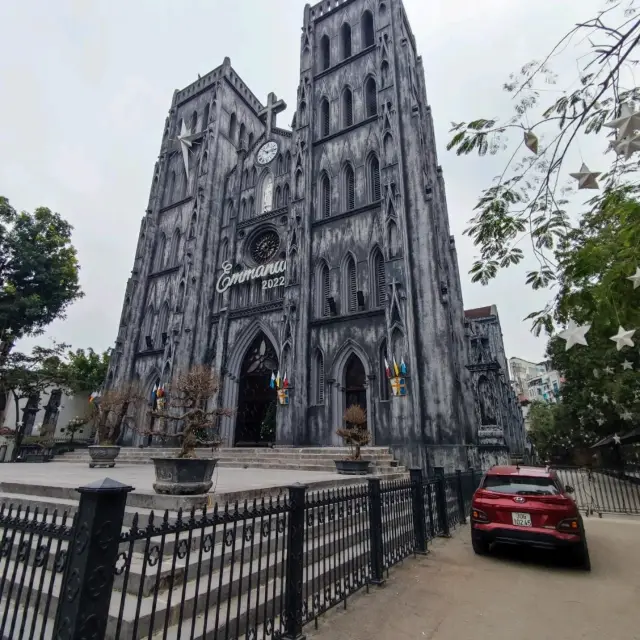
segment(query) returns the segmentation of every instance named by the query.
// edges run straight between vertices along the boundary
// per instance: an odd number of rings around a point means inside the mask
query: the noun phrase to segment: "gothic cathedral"
[[[218,404],[234,411],[220,426],[224,446],[267,444],[328,446],[341,443],[336,435],[346,408],[357,403],[365,409],[373,444],[391,447],[406,465],[466,468],[479,442],[479,408],[469,367],[468,324],[465,320],[455,244],[450,232],[442,172],[437,162],[432,117],[426,98],[424,70],[401,0],[327,0],[305,8],[300,50],[300,77],[291,131],[277,126],[276,117],[287,106],[272,93],[263,105],[225,59],[221,66],[184,89],[174,93],[126,295],[107,385],[136,378],[148,390],[169,384],[174,374],[204,362],[223,376]],[[499,403],[497,380],[484,402]],[[499,433],[492,445],[510,445]],[[123,444],[139,444],[131,431]],[[507,425],[495,424],[494,435]]]

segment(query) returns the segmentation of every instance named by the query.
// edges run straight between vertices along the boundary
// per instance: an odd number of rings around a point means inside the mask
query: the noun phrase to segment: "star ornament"
[[[628,102],[621,105],[619,117],[603,125],[609,128],[617,129],[617,141],[620,141],[632,135],[636,130],[640,129],[640,112],[634,112],[630,104]]]
[[[587,165],[583,162],[579,172],[568,174],[572,177],[578,180],[578,189],[600,189],[597,180],[598,176],[602,174],[599,172],[593,172],[588,169]]]
[[[625,370],[633,370],[633,363],[627,360],[625,360],[621,365],[624,371]]]
[[[570,320],[567,328],[558,334],[558,336],[566,341],[565,350],[569,350],[573,346],[577,344],[588,346],[585,335],[591,329],[591,324],[578,325],[572,320]]]
[[[184,119],[182,121],[181,130],[177,137],[178,142],[182,153],[187,178],[189,174],[189,152],[193,144],[193,142],[201,137],[203,133],[195,133],[186,127]]]
[[[618,155],[623,155],[627,161],[636,151],[640,151],[640,135],[637,135],[633,137],[628,137],[619,142],[614,146],[615,150]]]
[[[613,443],[616,445],[620,445],[621,443],[621,438],[616,433],[613,437]]]
[[[635,334],[636,330],[631,330],[627,331],[621,326],[619,326],[618,333],[609,339],[616,343],[616,347],[619,352],[623,347],[628,346],[633,347],[634,343],[631,337]]]
[[[626,278],[632,282],[633,282],[633,288],[636,289],[639,285],[640,287],[640,267],[636,267],[636,271],[634,275]]]

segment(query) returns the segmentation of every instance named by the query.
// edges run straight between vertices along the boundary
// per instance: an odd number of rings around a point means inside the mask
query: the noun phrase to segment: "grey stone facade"
[[[219,405],[238,410],[220,426],[226,446],[257,440],[254,426],[269,393],[266,373],[271,367],[288,374],[290,405],[277,407],[275,441],[281,445],[333,445],[345,406],[355,402],[365,405],[373,444],[391,446],[406,465],[467,467],[469,449],[478,443],[478,412],[474,398],[455,242],[450,234],[443,176],[437,161],[431,110],[427,103],[423,66],[401,0],[327,0],[304,10],[300,52],[300,76],[292,132],[276,127],[276,113],[286,106],[271,93],[266,108],[240,79],[227,57],[222,65],[173,96],[127,292],[107,384],[137,378],[148,390],[195,364],[205,363],[224,375]],[[384,371],[384,358],[407,364],[407,397],[394,397]],[[124,443],[136,444],[136,436],[129,432]],[[276,142],[275,154],[270,159],[268,142]],[[262,387],[255,384],[255,372],[262,372]],[[226,276],[234,283],[221,294]]]

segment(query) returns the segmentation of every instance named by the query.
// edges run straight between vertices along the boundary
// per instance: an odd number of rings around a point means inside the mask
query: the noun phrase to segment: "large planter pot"
[[[361,459],[357,460],[351,460],[344,459],[340,460],[334,460],[337,472],[343,475],[365,475],[369,473],[370,461]]]
[[[120,446],[98,445],[92,445],[88,447],[91,460],[89,464],[90,468],[111,468],[115,467],[115,461],[120,451]]]
[[[207,493],[212,486],[212,475],[218,459],[202,458],[152,458],[155,467],[156,481],[153,485],[154,490],[159,494],[178,495],[195,495]]]

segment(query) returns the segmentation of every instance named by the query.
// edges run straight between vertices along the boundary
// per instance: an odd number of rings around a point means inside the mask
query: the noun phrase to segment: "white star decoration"
[[[588,324],[580,326],[576,324],[573,320],[570,320],[567,328],[558,334],[560,338],[564,339],[566,342],[565,350],[569,350],[573,345],[578,344],[588,346],[585,335],[591,327],[591,324]]]
[[[607,123],[604,123],[604,126],[611,128],[617,129],[617,141],[620,141],[633,134],[635,130],[640,129],[640,112],[634,112],[630,104],[625,103],[621,105],[619,117]]]
[[[633,370],[633,363],[632,363],[627,360],[625,360],[621,365],[624,371],[625,370]]]
[[[189,153],[194,141],[202,136],[202,132],[198,133],[194,133],[189,129],[186,126],[184,119],[182,121],[181,130],[177,138],[182,152],[186,175],[189,176]]]
[[[613,437],[613,443],[617,445],[621,444],[621,440],[619,436],[616,433]]]
[[[613,368],[609,367],[605,367],[603,370],[605,374],[609,374],[610,375],[614,373]]]
[[[627,279],[633,282],[633,288],[636,289],[639,285],[640,287],[640,267],[636,267],[636,271],[634,275],[633,276],[627,277]]]
[[[605,420],[602,418],[598,418],[597,421],[598,425],[601,426],[605,423]]]
[[[633,347],[634,343],[631,337],[635,334],[635,330],[626,331],[622,326],[619,326],[618,333],[609,339],[616,342],[616,347],[619,352],[624,346],[628,346]]]
[[[627,161],[636,151],[640,151],[640,135],[635,135],[637,136],[625,138],[621,141],[615,145],[615,150],[618,155],[623,155]]]
[[[593,172],[588,169],[587,165],[583,162],[579,172],[568,174],[572,177],[578,180],[578,189],[600,189],[596,179],[602,173],[598,172]]]
[[[620,414],[623,420],[632,420],[633,418],[632,414],[626,409]]]

